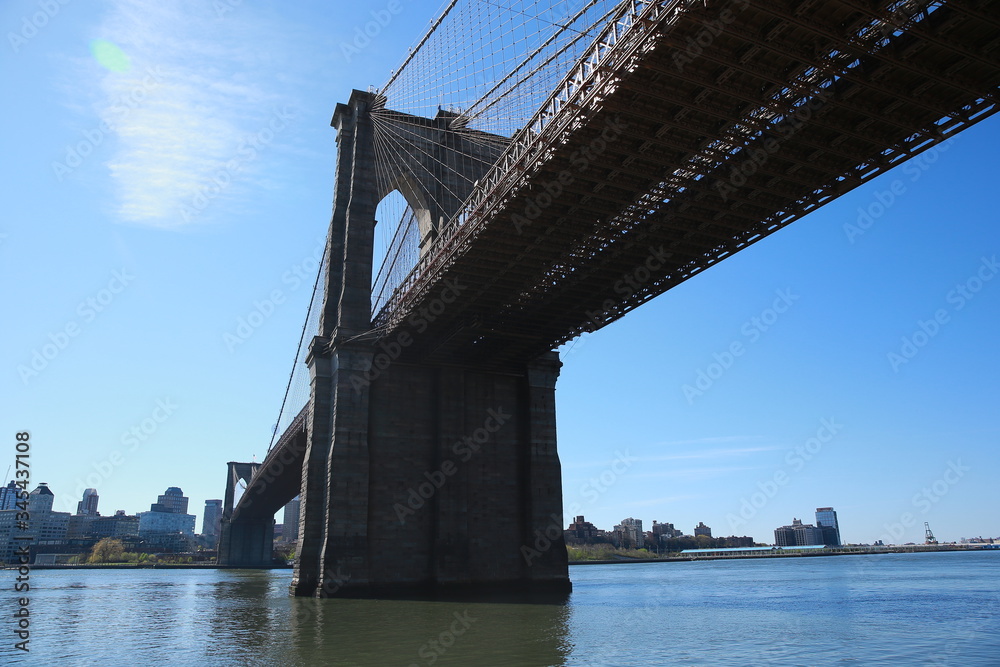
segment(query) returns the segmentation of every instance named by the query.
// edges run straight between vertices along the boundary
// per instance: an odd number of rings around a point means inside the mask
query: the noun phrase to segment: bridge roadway
[[[233,509],[229,518],[231,522],[271,521],[275,513],[296,497],[300,492],[303,462],[308,442],[307,424],[310,405],[307,403],[296,416],[270,449],[244,493]]]
[[[387,346],[404,335],[403,359],[500,366],[548,351],[583,332],[596,330],[673,286],[995,112],[1000,74],[1000,16],[997,2],[948,2],[899,35],[874,22],[889,17],[888,2],[824,0],[801,2],[662,2],[646,4],[633,28],[610,33],[596,67],[582,63],[533,122],[541,131],[521,134],[473,196],[470,209],[451,224],[377,316]],[[461,286],[460,298],[448,305],[438,300],[449,284]]]

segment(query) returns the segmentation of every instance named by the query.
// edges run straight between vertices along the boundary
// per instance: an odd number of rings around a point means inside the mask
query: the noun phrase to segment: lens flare
[[[92,54],[99,64],[109,70],[116,72],[125,72],[129,70],[131,65],[128,57],[115,43],[105,40],[99,39],[95,39],[90,42],[89,48]]]

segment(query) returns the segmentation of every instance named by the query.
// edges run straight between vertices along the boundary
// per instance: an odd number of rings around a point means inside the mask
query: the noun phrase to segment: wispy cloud
[[[636,462],[652,462],[716,459],[734,458],[763,452],[767,452],[785,449],[785,448],[773,445],[768,446],[716,449],[658,456],[636,458]]]
[[[686,468],[678,468],[674,469],[649,471],[630,474],[630,479],[642,478],[653,479],[682,479],[686,481],[700,481],[720,477],[734,473],[739,473],[767,468],[764,466],[708,466],[710,467]]]
[[[224,170],[230,171],[226,186],[211,193],[213,198],[228,199],[261,178],[259,166],[248,159],[237,163],[239,187],[234,186],[233,164],[247,138],[267,126],[268,118],[291,103],[276,90],[275,54],[261,47],[274,27],[258,17],[247,7],[220,20],[209,3],[187,1],[160,3],[149,0],[122,0],[112,3],[95,36],[118,45],[132,64],[126,72],[107,71],[89,62],[88,74],[99,78],[96,86],[103,96],[96,108],[116,141],[113,155],[107,163],[116,196],[115,212],[120,221],[171,229],[205,219],[182,213]]]
[[[761,436],[721,436],[641,445],[632,444],[620,448],[622,452],[627,452],[631,461],[642,463],[650,463],[674,461],[689,461],[723,459],[734,459],[760,453],[786,449],[786,447],[770,444],[763,444],[765,438]],[[594,460],[563,464],[564,469],[582,469],[608,466],[609,460]],[[647,456],[636,455],[636,452],[658,451],[667,448],[683,448],[685,451]],[[731,445],[745,442],[743,447],[719,447],[719,445]]]
[[[655,446],[660,447],[689,446],[693,445],[700,446],[723,445],[729,445],[737,443],[744,443],[748,444],[756,442],[760,442],[766,439],[762,436],[737,435],[733,436],[712,436],[694,439],[658,442]]]
[[[672,503],[677,503],[681,502],[706,498],[706,495],[674,495],[672,496],[662,497],[629,502],[613,506],[607,509],[615,509],[636,508],[654,506],[661,506]]]

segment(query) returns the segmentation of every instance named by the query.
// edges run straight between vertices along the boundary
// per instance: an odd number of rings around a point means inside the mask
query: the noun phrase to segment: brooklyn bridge
[[[997,2],[969,0],[730,0],[575,0],[530,15],[468,0],[452,0],[381,87],[352,91],[332,114],[337,143],[333,209],[325,253],[270,449],[261,463],[230,463],[219,562],[232,567],[270,567],[274,513],[298,495],[302,503],[292,593],[307,596],[382,596],[403,590],[490,589],[569,590],[556,433],[557,347],[584,333],[596,331],[665,291],[995,113],[1000,82],[1000,13]]]

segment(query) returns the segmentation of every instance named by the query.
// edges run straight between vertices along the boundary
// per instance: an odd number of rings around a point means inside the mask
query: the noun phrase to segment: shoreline
[[[780,550],[725,554],[702,554],[698,555],[642,558],[621,557],[613,559],[587,560],[569,560],[568,565],[596,565],[685,562],[715,560],[815,557],[912,553],[959,552],[1000,551],[1000,545],[971,544],[967,545],[920,545],[877,547],[844,547],[833,550],[788,551]],[[121,563],[85,564],[30,564],[31,570],[81,570],[192,569],[293,569],[292,565],[276,565],[266,568],[245,568],[229,566],[220,566],[214,563]],[[0,570],[18,569],[18,565],[1,565]]]
[[[244,568],[228,566],[220,566],[214,563],[185,563],[181,564],[169,563],[143,564],[127,563],[111,563],[107,564],[36,564],[27,565],[32,571],[39,570],[63,570],[76,569],[105,570],[167,569],[287,569],[292,570],[292,566],[287,566],[278,565],[266,568]],[[1,569],[15,569],[19,566],[5,565]]]
[[[751,559],[772,558],[843,556],[858,555],[876,555],[909,553],[998,551],[991,545],[913,545],[905,546],[840,548],[836,550],[796,551],[785,551],[781,550],[727,554],[676,556],[657,558],[629,558],[593,560],[570,560],[569,565],[626,564],[669,562],[685,562],[711,560]]]

